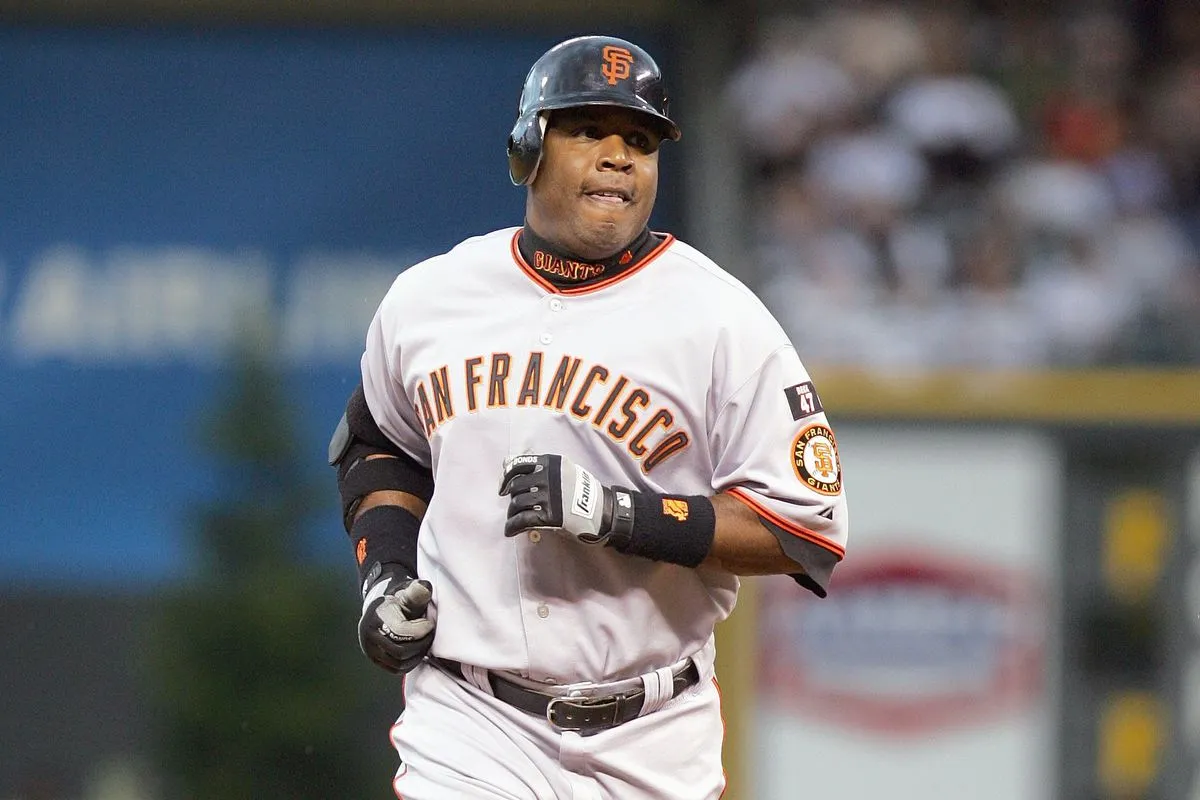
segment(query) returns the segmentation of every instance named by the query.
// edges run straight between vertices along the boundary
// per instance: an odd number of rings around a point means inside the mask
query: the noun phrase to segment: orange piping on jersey
[[[399,789],[398,784],[399,780],[406,775],[408,767],[407,763],[402,763],[402,769],[392,778],[392,789],[398,800],[405,800]],[[389,728],[389,742],[394,746],[394,738],[396,729],[403,723],[403,715]],[[402,681],[401,695],[403,698],[404,690],[403,683]]]
[[[788,520],[755,501],[743,490],[733,486],[727,493],[748,506],[757,514],[767,519],[790,533],[820,546],[834,553],[840,560],[844,558],[845,552],[844,548],[831,540],[818,534],[807,530]]]
[[[718,709],[722,724],[722,746],[727,736],[727,723],[724,716],[723,709],[723,696],[720,689],[719,682],[714,674],[712,681],[718,695]],[[724,784],[721,793],[718,797],[718,800],[722,800],[729,786],[728,775],[722,760],[722,772]]]
[[[518,241],[522,229],[518,229],[514,234],[510,244],[512,256],[516,263],[534,283],[549,293],[570,296],[592,293],[627,278],[640,271],[665,251],[676,240],[672,234],[665,234],[665,239],[639,262],[609,278],[590,285],[570,288],[559,288],[542,276],[525,261],[519,250]]]
[[[406,800],[400,792],[398,785],[399,781],[406,776],[408,766],[406,762],[402,767],[401,771],[395,775],[392,781],[392,785],[393,791],[396,796],[397,800]]]

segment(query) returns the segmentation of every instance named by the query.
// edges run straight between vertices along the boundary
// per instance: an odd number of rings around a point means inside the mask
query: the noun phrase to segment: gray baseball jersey
[[[511,228],[466,240],[448,252],[411,267],[398,276],[370,324],[361,365],[366,401],[381,429],[401,448],[433,471],[435,487],[419,536],[418,572],[435,587],[431,612],[438,624],[432,654],[478,667],[516,671],[541,682],[604,681],[646,673],[696,653],[711,653],[712,628],[732,610],[739,581],[730,573],[646,560],[536,530],[508,539],[502,534],[508,500],[497,495],[504,459],[517,453],[559,453],[588,468],[605,484],[679,494],[731,493],[779,530],[785,551],[805,567],[807,585],[820,593],[845,549],[848,520],[836,441],[810,377],[779,325],[749,289],[693,248],[669,236],[642,261],[609,280],[573,289],[558,289],[523,260],[515,244],[519,229]]]

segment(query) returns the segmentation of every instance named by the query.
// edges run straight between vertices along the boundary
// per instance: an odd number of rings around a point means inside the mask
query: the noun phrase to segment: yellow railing
[[[973,372],[965,371],[887,373],[813,367],[813,379],[828,414],[834,422],[842,418],[879,418],[904,420],[984,421],[989,420],[1071,424],[1086,423],[1193,427],[1200,425],[1200,369],[1129,369],[1032,372],[1002,371]]]

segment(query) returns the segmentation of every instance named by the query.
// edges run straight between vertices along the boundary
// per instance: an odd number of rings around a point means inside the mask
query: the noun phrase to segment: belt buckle
[[[590,730],[598,730],[614,727],[618,724],[619,696],[611,696],[600,698],[590,698],[575,696],[552,697],[547,704],[546,711],[546,720],[561,730],[579,732]],[[606,705],[612,705],[612,719],[605,722],[588,724],[566,720],[559,721],[556,712],[559,703],[572,705],[582,710],[600,708]]]

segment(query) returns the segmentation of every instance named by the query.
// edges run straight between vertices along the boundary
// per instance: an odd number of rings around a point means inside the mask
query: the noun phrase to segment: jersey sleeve
[[[431,467],[430,449],[416,413],[406,391],[401,370],[401,354],[396,332],[396,321],[399,317],[395,308],[397,289],[394,285],[380,305],[369,326],[361,362],[362,383],[366,402],[379,428],[390,440],[424,467]]]
[[[792,345],[783,344],[769,354],[752,375],[732,390],[717,412],[710,440],[714,466],[713,491],[725,492],[750,507],[780,540],[784,552],[804,569],[793,576],[797,582],[824,598],[834,567],[843,559],[848,533],[848,515],[836,438],[811,379]]]

